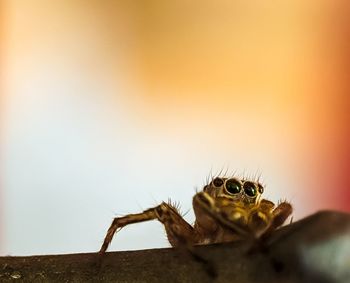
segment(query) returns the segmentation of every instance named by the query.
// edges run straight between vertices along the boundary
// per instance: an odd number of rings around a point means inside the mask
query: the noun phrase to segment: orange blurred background
[[[141,210],[137,203],[145,208],[155,204],[148,199],[149,194],[156,196],[158,201],[171,197],[184,203],[186,209],[191,207],[192,186],[201,186],[209,171],[217,172],[224,167],[249,175],[260,174],[267,185],[266,195],[274,201],[284,197],[294,203],[295,220],[321,209],[350,211],[349,142],[350,101],[349,90],[350,5],[348,1],[230,1],[163,1],[159,0],[135,1],[85,1],[3,0],[1,10],[1,166],[1,252],[13,254],[49,253],[96,250],[113,215],[112,211],[129,213]],[[158,234],[139,241],[121,236],[119,249],[141,248],[157,246]],[[57,240],[50,233],[52,218],[55,222]],[[80,230],[82,234],[75,238],[74,229]],[[24,228],[27,240],[22,240]]]

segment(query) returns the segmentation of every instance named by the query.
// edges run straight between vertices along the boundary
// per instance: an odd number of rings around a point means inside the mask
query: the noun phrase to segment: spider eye
[[[215,187],[219,187],[223,185],[224,181],[220,178],[218,177],[214,179],[212,183],[213,183]]]
[[[261,195],[264,191],[264,187],[260,184],[258,184],[258,190]]]
[[[236,194],[240,193],[241,189],[242,189],[242,185],[241,184],[238,180],[234,179],[230,179],[226,181],[225,186],[226,189],[228,193],[232,194]]]
[[[243,186],[244,191],[247,196],[251,197],[255,197],[257,195],[257,191],[255,185],[253,183],[249,182],[245,182]]]

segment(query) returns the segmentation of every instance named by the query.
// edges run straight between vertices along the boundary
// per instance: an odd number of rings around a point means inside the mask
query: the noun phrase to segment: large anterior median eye
[[[251,197],[255,197],[257,194],[257,190],[254,184],[255,183],[249,182],[245,182],[243,186],[244,191],[247,196]]]
[[[225,184],[225,188],[228,193],[231,194],[237,194],[241,192],[242,186],[240,182],[238,180],[234,179],[228,179]]]

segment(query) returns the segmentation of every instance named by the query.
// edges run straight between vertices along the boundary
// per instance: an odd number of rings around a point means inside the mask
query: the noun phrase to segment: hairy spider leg
[[[217,229],[215,223],[219,223],[223,228],[231,231],[240,238],[245,239],[254,236],[249,226],[245,224],[244,218],[246,220],[247,214],[243,207],[229,205],[225,205],[225,199],[216,198],[212,198],[208,193],[204,192],[199,192],[194,196],[193,201],[193,206],[196,217],[196,222],[195,227],[199,232],[201,234],[205,234],[209,235]]]
[[[103,243],[99,252],[100,253],[104,253],[107,249],[111,242],[113,237],[117,230],[122,228],[130,224],[142,222],[152,220],[157,218],[157,215],[154,208],[150,209],[147,209],[141,213],[135,214],[131,214],[121,217],[114,218],[114,219],[108,230]]]
[[[254,234],[254,237],[257,238],[261,236],[261,235],[269,226],[271,222],[273,215],[272,217],[272,212],[275,206],[275,204],[269,200],[263,199],[262,200],[251,208],[249,213],[248,224]]]
[[[261,238],[265,239],[269,237],[272,233],[272,232],[278,228],[283,225],[287,218],[292,214],[293,210],[291,204],[285,201],[279,203],[277,207],[272,211],[272,219],[269,226],[267,228],[261,236]]]
[[[197,236],[192,226],[185,221],[175,207],[164,202],[159,205],[155,207],[146,210],[141,213],[131,214],[121,217],[114,218],[114,219],[108,230],[103,243],[99,252],[101,254],[105,252],[110,244],[115,233],[119,230],[127,225],[156,219],[160,221],[164,226],[167,234],[168,239],[170,243],[173,247],[192,245],[196,242]]]

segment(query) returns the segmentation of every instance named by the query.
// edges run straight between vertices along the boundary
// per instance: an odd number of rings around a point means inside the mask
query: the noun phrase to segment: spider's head
[[[260,197],[264,190],[264,187],[258,182],[240,179],[231,177],[231,178],[220,177],[216,177],[207,185],[202,189],[214,198],[224,195],[226,198],[230,198],[234,201],[240,201],[246,204],[254,204],[258,202]]]

